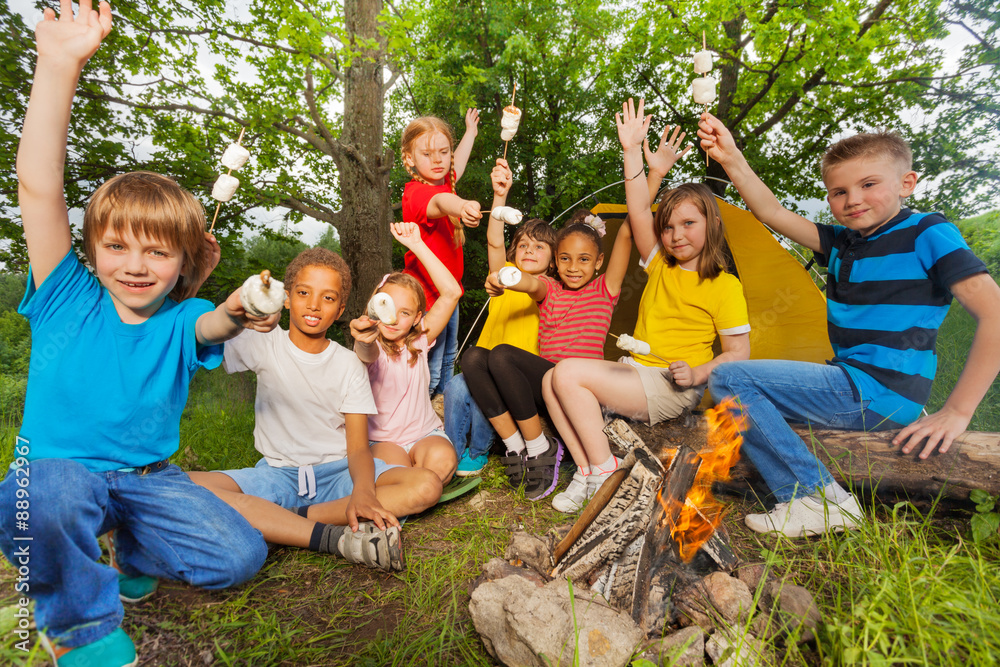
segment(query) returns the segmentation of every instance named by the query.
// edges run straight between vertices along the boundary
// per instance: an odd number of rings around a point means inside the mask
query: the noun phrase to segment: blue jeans
[[[460,459],[464,450],[467,438],[470,458],[486,455],[490,448],[495,433],[492,426],[469,393],[468,386],[463,375],[459,373],[449,381],[444,390],[444,420],[445,430],[454,445]]]
[[[748,429],[743,435],[742,450],[759,471],[778,502],[786,502],[794,498],[810,495],[835,481],[832,476],[799,435],[788,425],[787,420],[836,429],[873,431],[901,428],[898,424],[867,410],[868,400],[856,401],[847,374],[840,367],[806,362],[775,360],[753,360],[725,363],[713,369],[709,379],[709,390],[717,401],[729,395],[738,398],[749,421]]]
[[[438,337],[434,346],[428,354],[428,362],[430,373],[430,393],[431,397],[443,392],[454,373],[454,364],[458,346],[458,334],[459,316],[457,305],[448,323]]]
[[[125,574],[174,579],[205,588],[226,588],[251,578],[263,563],[268,552],[261,533],[209,490],[196,485],[175,465],[143,475],[133,472],[92,473],[76,461],[65,459],[37,459],[24,468],[26,475],[12,468],[0,484],[0,549],[15,567],[22,565],[23,549],[27,546],[27,593],[36,600],[36,626],[68,648],[93,643],[119,627],[123,617],[116,569],[97,562],[102,553],[97,536],[116,528],[117,561]],[[28,516],[16,517],[19,489],[27,490]],[[18,480],[29,480],[20,487]]]

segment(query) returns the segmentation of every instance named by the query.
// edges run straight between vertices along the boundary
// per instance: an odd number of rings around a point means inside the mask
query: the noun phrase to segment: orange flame
[[[707,445],[699,454],[702,461],[691,488],[681,508],[672,508],[658,495],[668,518],[677,517],[671,528],[671,537],[678,542],[680,557],[685,562],[689,562],[712,535],[724,516],[725,507],[715,499],[711,491],[712,482],[729,479],[730,468],[739,460],[739,451],[743,440],[741,434],[746,428],[746,420],[732,398],[727,398],[714,408],[705,411],[708,427]]]

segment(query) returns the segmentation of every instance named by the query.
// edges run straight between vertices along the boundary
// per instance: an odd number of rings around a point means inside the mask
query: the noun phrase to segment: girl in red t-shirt
[[[449,125],[437,117],[425,116],[411,121],[402,134],[402,162],[413,179],[405,186],[402,201],[403,221],[417,223],[424,242],[461,284],[464,266],[462,248],[465,239],[462,226],[477,227],[482,216],[479,202],[463,199],[456,194],[455,185],[465,169],[478,129],[478,109],[469,109],[466,114],[466,132],[458,146],[453,152],[454,137]],[[456,307],[438,343],[431,350],[428,357],[431,377],[430,396],[441,392],[453,373],[454,359],[458,345],[458,311]],[[404,255],[404,272],[414,277],[424,289],[428,308],[432,307],[439,295],[426,269],[411,251]]]

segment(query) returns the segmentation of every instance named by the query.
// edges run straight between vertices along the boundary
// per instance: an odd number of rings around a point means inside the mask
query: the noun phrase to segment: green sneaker
[[[52,644],[43,634],[40,641],[56,667],[134,667],[138,662],[135,646],[130,637],[119,627],[108,635],[94,642],[75,648],[67,648]]]
[[[118,576],[119,594],[120,600],[125,603],[138,603],[147,599],[153,595],[157,589],[159,579],[143,575],[132,577],[119,572]]]

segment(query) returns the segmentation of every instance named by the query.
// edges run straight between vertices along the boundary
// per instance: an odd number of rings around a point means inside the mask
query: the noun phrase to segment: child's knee
[[[253,577],[263,565],[267,555],[267,547],[261,533],[247,524],[233,530],[225,544],[218,545],[218,549],[214,551],[212,567],[204,569],[192,584],[206,589],[223,589],[241,584]]]
[[[410,485],[411,496],[422,507],[421,511],[430,507],[436,503],[440,499],[443,488],[443,483],[439,475],[430,470],[422,468],[414,468],[412,476],[413,478]]]

